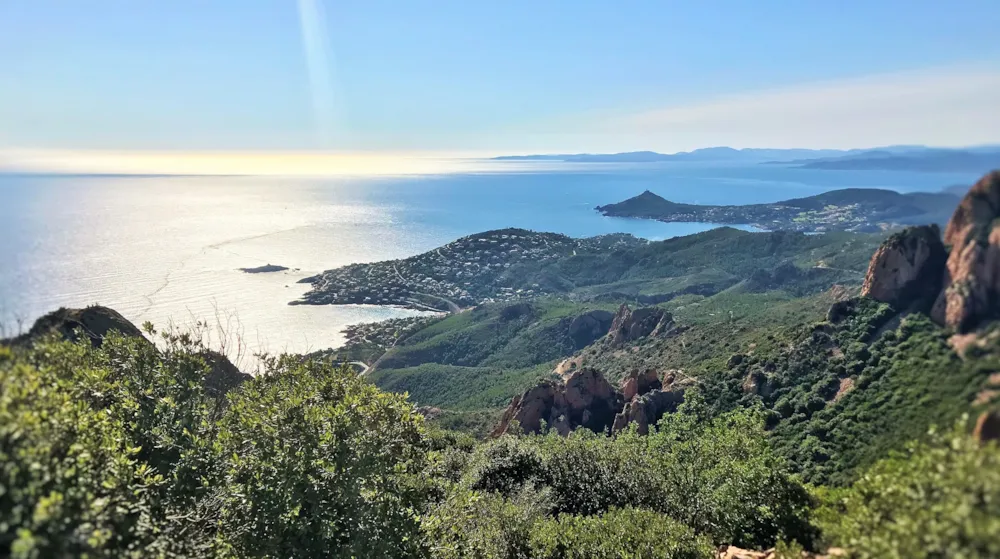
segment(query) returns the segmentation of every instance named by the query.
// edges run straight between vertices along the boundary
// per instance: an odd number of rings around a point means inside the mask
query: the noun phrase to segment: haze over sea
[[[971,184],[977,177],[963,174],[809,170],[767,165],[657,164],[582,164],[491,162],[476,166],[457,166],[462,172],[403,176],[351,176],[316,178],[265,176],[132,176],[0,174],[0,322],[9,330],[57,307],[99,303],[116,309],[135,323],[190,325],[195,319],[236,316],[251,350],[304,352],[342,344],[341,330],[349,324],[418,314],[408,310],[367,306],[287,306],[308,289],[296,280],[342,265],[412,256],[474,232],[506,227],[518,227],[582,237],[623,231],[654,240],[699,232],[715,226],[707,224],[667,223],[602,217],[593,207],[619,201],[648,189],[676,202],[712,204],[743,204],[776,201],[846,187],[879,187],[902,191],[934,191],[953,184]],[[269,263],[293,268],[287,272],[247,274],[237,270]]]

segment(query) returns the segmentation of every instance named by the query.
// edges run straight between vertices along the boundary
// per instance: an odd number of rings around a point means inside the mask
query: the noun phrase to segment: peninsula
[[[858,188],[836,190],[813,196],[769,203],[745,205],[700,205],[671,202],[648,190],[624,201],[594,208],[605,216],[651,219],[667,222],[697,222],[721,224],[747,224],[763,230],[785,230],[806,232],[844,231],[861,232],[876,232],[916,223],[945,223],[960,199],[954,192],[925,192],[902,194],[891,190]]]
[[[518,229],[493,230],[464,237],[438,248],[405,259],[350,265],[299,280],[311,285],[311,290],[293,304],[357,304],[394,305],[420,310],[455,313],[481,304],[513,302],[547,295],[578,301],[634,301],[644,304],[661,303],[685,294],[712,295],[753,276],[752,287],[785,285],[790,289],[828,288],[835,282],[859,278],[860,267],[846,265],[843,259],[860,250],[862,264],[881,239],[879,235],[840,233],[823,236],[784,232],[760,234],[724,227],[694,235],[653,242],[622,234],[582,238]],[[812,258],[808,263],[796,262],[806,247],[826,256]]]

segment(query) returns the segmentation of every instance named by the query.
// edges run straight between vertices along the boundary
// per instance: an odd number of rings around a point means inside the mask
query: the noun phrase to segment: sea
[[[249,176],[156,176],[0,174],[0,337],[26,329],[36,317],[57,308],[100,304],[112,307],[138,325],[148,320],[159,328],[190,328],[202,320],[213,327],[216,345],[228,339],[229,350],[239,345],[242,359],[254,353],[308,352],[342,345],[346,325],[422,314],[408,309],[360,305],[342,306],[287,305],[308,291],[300,279],[346,264],[410,257],[471,233],[508,226],[580,237],[622,232],[656,241],[715,228],[714,224],[674,223],[604,217],[594,207],[620,201],[648,189],[672,201],[705,204],[741,204],[769,202],[849,187],[888,188],[903,192],[933,191],[956,184],[971,184],[978,177],[963,174],[811,170],[774,165],[691,163],[617,164],[586,163],[465,161],[452,172],[415,175],[366,175],[313,177]],[[285,272],[248,274],[239,269],[267,264],[289,267]]]

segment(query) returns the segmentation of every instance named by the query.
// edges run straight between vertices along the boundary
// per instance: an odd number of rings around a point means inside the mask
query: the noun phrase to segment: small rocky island
[[[327,271],[299,282],[312,284],[312,290],[294,304],[357,304],[396,305],[419,310],[457,312],[463,308],[490,302],[507,301],[549,293],[553,290],[540,279],[538,283],[525,279],[542,264],[570,256],[605,252],[613,249],[644,245],[648,242],[623,233],[580,239],[552,233],[540,233],[522,229],[503,229],[484,232],[461,238],[434,250],[405,259],[363,264],[354,264]]]
[[[745,205],[702,205],[678,203],[667,200],[648,190],[639,195],[621,202],[597,207],[596,210],[607,216],[652,219],[667,222],[696,222],[722,224],[744,224],[767,230],[785,230],[805,232],[843,231],[862,232],[879,232],[910,224],[929,223],[945,223],[958,204],[960,198],[952,192],[923,192],[903,194],[891,190],[858,188],[836,190],[813,196],[770,203]]]
[[[273,265],[269,263],[262,266],[254,267],[250,267],[240,268],[239,270],[245,273],[253,274],[264,273],[272,273],[276,272],[285,271],[289,269],[288,267],[277,265]]]

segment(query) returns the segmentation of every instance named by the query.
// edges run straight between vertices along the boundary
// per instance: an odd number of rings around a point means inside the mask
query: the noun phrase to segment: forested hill
[[[951,191],[928,193],[912,193],[902,194],[891,190],[859,188],[850,188],[832,191],[808,197],[751,205],[696,205],[671,202],[647,190],[639,195],[621,202],[597,207],[596,210],[607,216],[653,219],[668,222],[703,222],[725,224],[748,224],[766,230],[787,230],[813,232],[826,231],[877,231],[915,223],[945,223],[958,204],[960,197]]]

